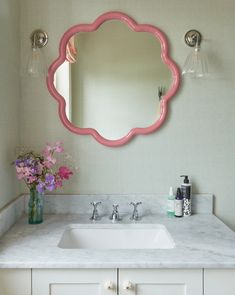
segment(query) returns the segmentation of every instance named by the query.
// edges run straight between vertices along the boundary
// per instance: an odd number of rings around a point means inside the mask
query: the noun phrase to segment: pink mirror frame
[[[59,56],[51,65],[48,70],[47,83],[48,89],[51,94],[57,101],[59,105],[59,115],[61,120],[65,127],[74,133],[81,135],[91,135],[101,144],[112,147],[120,146],[128,142],[134,136],[140,134],[148,134],[158,129],[163,123],[166,117],[168,109],[168,103],[178,90],[180,82],[180,76],[178,68],[168,55],[168,42],[163,32],[154,26],[146,24],[138,24],[126,14],[119,12],[107,12],[98,17],[92,24],[79,24],[74,26],[67,30],[60,41],[59,52]],[[128,25],[133,30],[137,32],[148,32],[152,34],[160,41],[161,47],[161,56],[162,60],[170,70],[172,74],[172,83],[170,88],[163,97],[161,103],[161,111],[160,116],[155,123],[148,127],[144,128],[132,128],[127,135],[117,140],[110,140],[103,137],[93,128],[80,128],[73,125],[68,119],[65,112],[65,100],[57,91],[54,85],[54,75],[57,69],[66,59],[66,47],[69,40],[75,33],[84,32],[91,32],[97,30],[102,24],[109,20],[119,20]]]

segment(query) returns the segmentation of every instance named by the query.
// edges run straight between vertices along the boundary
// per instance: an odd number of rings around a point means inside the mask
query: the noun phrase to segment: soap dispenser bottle
[[[174,188],[170,187],[167,203],[167,216],[170,217],[174,217],[175,214],[174,209],[175,211],[174,201],[175,203],[175,198],[174,194],[173,189]]]
[[[192,185],[189,181],[189,179],[187,175],[181,175],[181,177],[184,177],[184,180],[182,184],[181,185],[181,191],[183,199],[183,216],[190,216],[192,213]]]

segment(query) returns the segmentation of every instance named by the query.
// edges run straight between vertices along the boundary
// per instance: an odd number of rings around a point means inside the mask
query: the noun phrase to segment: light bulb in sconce
[[[27,70],[29,75],[36,78],[38,77],[45,76],[46,74],[46,67],[44,58],[43,53],[40,48],[34,48],[32,47],[31,53],[29,57]]]
[[[183,67],[182,74],[192,78],[202,78],[208,76],[209,73],[208,68],[208,63],[207,56],[202,52],[200,44],[201,44],[202,37],[200,33],[201,32],[199,32],[195,30],[189,30],[185,35],[185,42],[188,46],[193,47],[193,50],[187,57]]]
[[[33,31],[30,37],[31,41],[31,50],[27,66],[27,73],[34,78],[43,77],[46,75],[46,64],[44,55],[42,49],[47,43],[48,42],[48,38],[47,33],[43,31],[38,29],[38,30]]]

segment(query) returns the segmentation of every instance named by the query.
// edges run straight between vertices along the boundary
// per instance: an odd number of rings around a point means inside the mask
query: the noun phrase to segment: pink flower
[[[59,169],[58,174],[59,175],[61,179],[69,179],[70,176],[74,174],[73,173],[69,168],[65,166],[61,166]]]
[[[54,148],[55,152],[60,153],[64,152],[64,148],[62,146],[63,143],[61,142],[56,142]]]
[[[24,170],[23,171],[26,177],[30,176],[31,174],[31,169],[28,167],[24,167]]]
[[[23,167],[16,166],[16,172],[19,174],[23,172]]]
[[[43,155],[46,157],[50,155],[52,151],[52,149],[50,145],[46,145],[46,146],[43,151]]]
[[[27,177],[27,183],[31,184],[32,183],[37,180],[37,177],[35,176],[31,176]]]
[[[17,171],[17,179],[20,180],[24,178],[24,174],[22,173],[18,173]]]
[[[42,165],[44,164],[38,163],[37,168],[37,172],[40,176],[42,174],[44,166]]]
[[[48,155],[46,158],[46,159],[43,164],[46,166],[44,167],[51,168],[52,168],[55,163],[56,163],[56,159],[51,156],[53,155]]]
[[[57,142],[53,145],[47,144],[44,150],[43,151],[43,155],[46,157],[53,156],[51,155],[55,152],[60,153],[64,152],[64,148],[62,146],[62,142]]]
[[[18,179],[24,179],[22,178],[27,177],[31,175],[30,169],[27,167],[16,167],[17,175]]]
[[[62,180],[60,179],[56,179],[55,186],[56,189],[62,187]]]

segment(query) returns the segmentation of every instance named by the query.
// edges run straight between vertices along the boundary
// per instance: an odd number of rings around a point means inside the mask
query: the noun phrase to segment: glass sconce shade
[[[182,74],[188,76],[192,78],[201,78],[207,76],[209,72],[208,69],[208,63],[206,55],[201,51],[201,49],[200,45],[202,40],[202,36],[200,32],[194,29],[189,31],[185,34],[185,42],[188,46],[193,47],[193,50],[187,57],[183,67]]]
[[[36,29],[38,30],[34,30],[30,36],[31,44],[31,50],[27,66],[27,73],[31,76],[36,78],[46,76],[46,72],[47,72],[45,60],[42,49],[41,48],[45,46],[47,44],[48,40],[48,36],[46,32],[40,29]]]
[[[189,76],[193,78],[199,78],[207,76],[209,72],[208,71],[208,64],[206,55],[202,52],[200,47],[198,46],[196,46],[193,50],[187,57],[185,63],[183,67],[182,74],[185,75]]]
[[[28,62],[27,71],[29,75],[36,78],[38,77],[42,77],[46,75],[46,66],[45,61],[42,50],[41,49],[36,47],[32,47]]]

